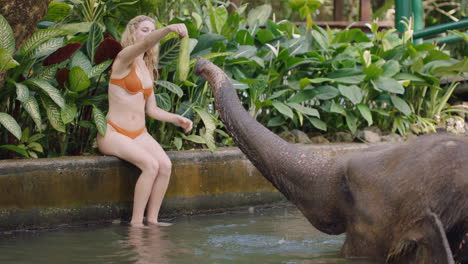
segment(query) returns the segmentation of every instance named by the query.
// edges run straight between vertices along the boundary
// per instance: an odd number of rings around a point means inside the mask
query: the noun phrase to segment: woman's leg
[[[165,152],[156,140],[147,133],[142,137],[145,143],[144,147],[147,152],[152,153],[153,158],[157,160],[159,167],[158,173],[152,188],[151,194],[149,198],[147,210],[147,222],[151,224],[168,225],[167,223],[159,223],[158,221],[159,211],[165,194],[169,183],[172,168],[172,164],[169,158]]]
[[[144,211],[150,195],[157,174],[159,170],[159,165],[150,152],[145,149],[136,141],[139,138],[132,139],[117,132],[112,128],[109,125],[105,137],[99,136],[98,139],[98,143],[99,149],[103,154],[116,156],[131,163],[140,168],[142,172],[137,181],[135,188],[133,210],[131,224],[135,226],[143,226],[143,221]]]

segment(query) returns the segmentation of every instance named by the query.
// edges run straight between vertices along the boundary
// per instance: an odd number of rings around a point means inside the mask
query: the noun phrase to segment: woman
[[[147,204],[147,223],[163,226],[167,226],[171,224],[158,222],[159,210],[168,185],[171,172],[171,162],[165,152],[146,130],[145,125],[145,113],[152,118],[166,122],[171,122],[181,127],[187,132],[192,129],[192,122],[185,117],[167,112],[157,107],[153,89],[153,65],[158,52],[153,52],[161,39],[171,32],[175,32],[182,37],[188,36],[187,30],[184,24],[173,24],[156,31],[154,20],[146,16],[137,16],[129,22],[122,36],[122,44],[123,48],[117,56],[113,64],[108,91],[109,103],[109,110],[107,116],[107,131],[105,136],[98,135],[97,141],[99,149],[102,153],[119,157],[137,166],[142,170],[135,187],[133,210],[131,222],[132,226],[143,226],[144,211]]]

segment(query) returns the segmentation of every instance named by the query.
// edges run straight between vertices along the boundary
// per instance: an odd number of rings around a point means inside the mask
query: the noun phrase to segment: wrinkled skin
[[[216,107],[226,128],[242,151],[267,179],[293,203],[297,206],[314,227],[328,234],[347,234],[341,253],[347,257],[360,257],[372,259],[379,263],[468,263],[468,176],[468,138],[445,135],[424,136],[405,144],[375,146],[362,151],[341,155],[315,155],[289,144],[258,123],[243,108],[234,89],[222,70],[204,59],[200,58],[194,71],[210,82],[215,97]]]

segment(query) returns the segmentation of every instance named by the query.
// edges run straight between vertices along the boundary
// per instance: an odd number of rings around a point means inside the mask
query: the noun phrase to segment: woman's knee
[[[167,158],[168,159],[163,159],[159,161],[159,166],[160,173],[165,174],[165,175],[170,176],[172,169],[172,164],[171,160]]]
[[[140,167],[140,168],[144,174],[149,176],[150,177],[155,178],[160,168],[160,166],[158,162],[154,160],[148,160],[144,162],[143,163]]]

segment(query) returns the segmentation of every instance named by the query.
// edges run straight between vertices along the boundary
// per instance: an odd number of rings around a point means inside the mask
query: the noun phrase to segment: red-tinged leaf
[[[122,48],[121,44],[117,41],[111,38],[106,38],[105,40],[100,43],[95,53],[94,60],[95,64],[99,64],[107,60],[111,59],[113,60],[122,49]]]
[[[82,43],[70,43],[65,46],[58,49],[47,57],[43,62],[43,66],[46,66],[59,63],[64,61],[71,57],[76,51],[82,47]]]
[[[63,89],[66,83],[69,87],[69,74],[70,70],[66,67],[63,67],[57,71],[56,76],[55,76],[60,88]]]

